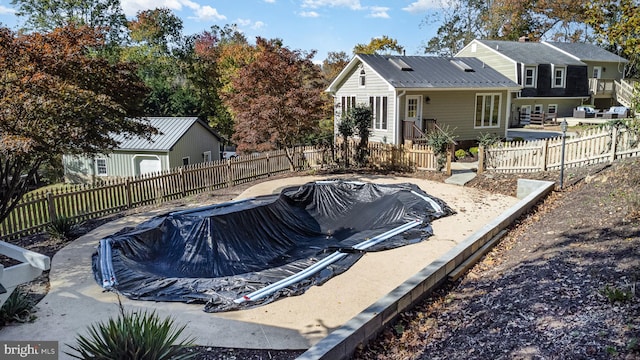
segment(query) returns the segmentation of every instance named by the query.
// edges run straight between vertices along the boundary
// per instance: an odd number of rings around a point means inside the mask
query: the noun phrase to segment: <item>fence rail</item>
[[[78,185],[70,188],[58,189],[47,192],[37,192],[26,195],[4,221],[0,225],[0,239],[7,240],[44,231],[51,222],[63,217],[74,220],[82,221],[115,213],[128,209],[173,200],[198,193],[233,186],[285,172],[305,169],[331,166],[341,160],[341,153],[332,147],[316,147],[308,146],[296,148],[293,153],[293,167],[289,162],[285,150],[267,152],[256,155],[241,156],[232,159],[190,165],[162,172],[131,178],[110,180],[97,185]],[[425,170],[436,170],[435,154],[426,145],[415,145],[408,147],[396,147],[386,144],[370,143],[369,148],[369,161],[377,166],[410,167]],[[349,142],[350,162],[355,165],[355,143]]]
[[[605,162],[611,162],[624,157],[634,157],[640,155],[640,128],[637,121],[628,120],[613,122],[605,126],[586,130],[578,136],[565,138],[565,152],[564,163],[565,167],[573,167],[590,165]],[[542,140],[500,143],[483,149],[485,161],[483,169],[499,172],[531,172],[553,170],[559,170],[562,163],[562,137],[556,137]]]

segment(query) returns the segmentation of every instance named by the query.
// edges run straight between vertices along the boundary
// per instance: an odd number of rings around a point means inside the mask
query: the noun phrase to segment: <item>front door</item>
[[[413,121],[418,128],[422,131],[421,115],[422,111],[421,106],[422,95],[408,95],[406,99],[405,121]]]

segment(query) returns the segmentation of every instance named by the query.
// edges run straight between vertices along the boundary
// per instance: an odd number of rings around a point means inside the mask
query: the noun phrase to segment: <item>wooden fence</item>
[[[590,165],[605,162],[611,162],[621,158],[640,155],[640,133],[637,121],[630,120],[622,122],[616,122],[600,127],[586,130],[577,136],[565,138],[565,148],[564,163],[565,167],[574,167]],[[562,163],[562,136],[548,139],[529,141],[500,143],[484,149],[484,169],[499,172],[531,172],[553,170],[559,170]]]
[[[322,168],[331,167],[344,160],[344,153],[331,146],[325,147],[297,147],[294,151],[293,169],[284,150],[238,157],[232,159],[190,165],[163,172],[132,178],[104,182],[98,185],[79,185],[68,188],[27,194],[0,225],[0,239],[7,240],[44,231],[48,224],[60,218],[65,218],[80,221],[116,213],[124,210],[181,198],[196,193],[232,186],[284,172],[312,168]],[[369,147],[369,162],[378,167],[408,167],[426,170],[436,170],[436,157],[428,147],[421,145],[395,147],[387,144],[379,144],[371,143]],[[351,156],[351,164],[355,164],[355,143],[351,142],[347,153]]]

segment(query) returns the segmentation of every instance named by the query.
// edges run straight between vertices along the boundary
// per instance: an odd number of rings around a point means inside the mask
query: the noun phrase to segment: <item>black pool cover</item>
[[[443,201],[431,196],[412,184],[385,185],[336,180],[309,183],[302,186],[287,188],[278,195],[265,196],[190,210],[171,213],[153,218],[134,228],[125,229],[102,240],[92,260],[95,280],[105,288],[114,290],[132,299],[204,303],[207,313],[246,308],[264,304],[283,296],[299,295],[312,285],[318,285],[345,271],[367,251],[380,251],[420,241],[432,235],[431,220],[455,213]]]

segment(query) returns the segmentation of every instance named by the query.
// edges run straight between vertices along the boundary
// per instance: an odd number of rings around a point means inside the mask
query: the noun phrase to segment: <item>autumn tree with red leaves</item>
[[[0,222],[7,216],[27,190],[27,179],[33,178],[41,165],[62,154],[100,154],[118,146],[109,134],[125,134],[148,137],[156,130],[134,117],[142,116],[140,106],[147,93],[147,88],[137,76],[135,67],[126,63],[113,63],[96,55],[104,44],[104,36],[93,28],[69,25],[45,34],[17,34],[6,28],[0,28],[0,119]]]
[[[232,80],[233,91],[224,95],[224,99],[233,112],[235,120],[233,140],[237,145],[239,151],[263,151],[281,148],[287,149],[287,156],[293,169],[293,148],[317,128],[319,122],[323,117],[323,101],[321,96],[323,80],[320,68],[311,61],[315,52],[305,53],[284,47],[279,40],[268,40],[258,37],[256,41],[257,52],[254,60],[239,70]]]

